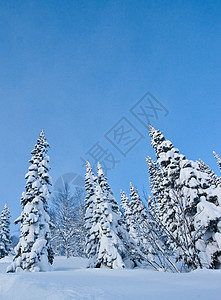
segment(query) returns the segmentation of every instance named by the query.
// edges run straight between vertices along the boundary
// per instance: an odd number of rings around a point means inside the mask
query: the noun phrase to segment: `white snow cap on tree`
[[[5,204],[0,217],[0,258],[2,258],[8,255],[9,255],[11,248],[10,229],[10,214],[9,209],[7,206],[7,204]]]
[[[23,192],[21,199],[21,203],[23,207],[23,210],[20,216],[15,222],[16,223],[21,222],[21,232],[19,242],[15,249],[15,256],[12,264],[8,267],[7,272],[33,271],[31,272],[45,271],[49,270],[49,264],[52,264],[53,260],[53,253],[50,242],[50,232],[49,225],[50,219],[47,212],[47,203],[50,193],[48,185],[51,185],[51,178],[48,172],[50,170],[49,163],[49,157],[47,153],[49,145],[46,140],[44,130],[42,130],[36,144],[34,149],[31,153],[32,157],[29,162],[31,163],[29,170],[25,177],[27,179],[26,183],[25,192]]]

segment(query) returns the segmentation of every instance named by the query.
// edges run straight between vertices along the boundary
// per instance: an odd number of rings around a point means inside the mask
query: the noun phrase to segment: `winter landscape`
[[[220,128],[220,45],[217,37],[220,30],[221,6],[217,1],[193,1],[189,3],[157,1],[25,1],[0,2],[0,34],[2,42],[0,49],[1,74],[0,89],[1,108],[0,191],[0,300],[28,300],[35,299],[56,300],[175,299],[221,299],[221,145],[219,136]]]
[[[145,158],[149,171],[152,196],[148,196],[146,206],[131,182],[130,185],[130,199],[125,192],[121,191],[121,210],[116,200],[104,174],[101,164],[97,163],[97,176],[95,176],[90,163],[86,161],[85,190],[85,203],[81,202],[84,191],[77,189],[73,196],[67,183],[52,199],[51,210],[48,206],[50,193],[49,188],[51,184],[48,150],[49,145],[46,140],[43,129],[33,150],[28,173],[25,176],[26,186],[21,198],[23,210],[20,217],[16,219],[15,223],[21,222],[21,232],[18,243],[15,248],[11,250],[10,223],[10,209],[5,205],[0,218],[1,238],[0,250],[1,258],[1,272],[9,274],[1,274],[1,298],[6,299],[85,299],[146,299],[146,293],[153,299],[161,299],[162,295],[166,299],[181,299],[209,298],[219,299],[221,272],[220,268],[221,260],[221,194],[220,179],[202,160],[195,162],[186,159],[160,131],[149,125],[149,133],[152,139],[152,145],[156,152],[157,162],[153,161],[150,157]],[[214,151],[214,155],[221,168],[221,160]],[[31,294],[27,297],[27,289]]]

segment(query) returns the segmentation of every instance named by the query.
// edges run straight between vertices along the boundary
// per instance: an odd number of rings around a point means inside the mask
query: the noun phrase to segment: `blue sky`
[[[169,111],[167,117],[160,111],[157,120],[154,116],[150,121],[156,128],[160,128],[181,152],[191,159],[201,158],[218,173],[218,168],[212,154],[212,149],[221,154],[220,125],[221,91],[220,78],[221,63],[220,59],[221,47],[221,1],[0,1],[0,98],[1,104],[0,117],[1,127],[0,170],[1,174],[0,207],[7,201],[14,220],[21,212],[20,197],[25,185],[24,175],[27,171],[30,152],[33,148],[41,128],[45,128],[46,135],[51,147],[50,152],[53,182],[61,175],[70,172],[78,173],[84,176],[84,170],[80,157],[88,158],[84,154],[98,141],[107,152],[113,154],[119,162],[114,169],[108,171],[108,178],[118,200],[120,187],[128,192],[130,180],[141,191],[144,187],[148,192],[148,178],[145,155],[154,156],[146,128],[131,114],[130,109],[148,91]],[[126,118],[144,137],[124,157],[104,136],[122,117]]]

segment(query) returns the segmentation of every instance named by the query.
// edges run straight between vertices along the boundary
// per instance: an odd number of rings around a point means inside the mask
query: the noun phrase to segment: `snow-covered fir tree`
[[[87,254],[90,259],[90,266],[98,268],[104,266],[115,269],[118,268],[124,268],[126,263],[130,258],[130,250],[133,252],[133,248],[129,250],[130,238],[124,226],[119,208],[111,190],[104,175],[100,164],[98,164],[98,178],[94,176],[90,165],[87,161],[86,166],[85,187],[87,192],[86,199],[86,210],[85,217],[87,233]],[[128,238],[127,243],[124,241]]]
[[[97,184],[97,180],[93,173],[92,168],[89,162],[87,160],[86,164],[85,185],[86,194],[85,201],[85,210],[86,208],[85,217],[86,241],[86,254],[90,260],[90,265],[91,267],[95,265],[96,263],[97,245],[98,241],[98,237],[93,234],[92,233],[92,227],[94,222],[96,221],[94,213],[96,209],[97,205],[97,199],[95,193],[96,186]]]
[[[181,162],[185,160],[185,156],[179,153],[178,149],[174,147],[170,141],[165,139],[164,135],[158,130],[149,125],[152,146],[156,152],[157,162],[161,171],[162,177],[157,187],[160,192],[160,196],[157,200],[158,216],[159,221],[167,234],[167,241],[169,244],[171,251],[174,253],[176,260],[183,260],[188,267],[194,266],[195,269],[199,264],[195,263],[194,259],[191,255],[192,251],[189,246],[194,245],[192,241],[193,229],[191,225],[194,220],[185,220],[183,215],[185,208],[183,201],[181,200],[180,193],[181,185],[179,179],[181,171]]]
[[[149,134],[151,137],[151,143],[156,153],[157,161],[159,166],[162,179],[158,181],[157,192],[160,191],[160,197],[154,198],[157,203],[158,217],[161,222],[163,227],[171,234],[170,244],[173,249],[177,248],[177,241],[180,235],[179,220],[179,205],[174,203],[175,199],[171,193],[172,190],[176,189],[179,177],[180,171],[180,162],[186,158],[183,155],[179,154],[179,150],[175,148],[171,142],[165,138],[161,132],[150,125],[149,126]],[[177,259],[179,259],[182,254],[180,253],[180,249],[176,249]],[[154,189],[152,194],[156,194],[155,193]]]
[[[98,163],[97,166],[98,171],[97,172],[98,178],[98,182],[102,190],[103,196],[104,201],[109,203],[110,208],[113,213],[115,213],[115,217],[117,221],[115,227],[117,234],[120,238],[122,243],[124,244],[125,250],[124,254],[122,255],[125,257],[125,261],[132,262],[133,266],[136,266],[141,264],[144,259],[143,254],[140,250],[140,249],[136,247],[138,241],[135,236],[135,230],[133,233],[133,226],[135,226],[134,222],[129,229],[128,233],[127,227],[127,223],[129,223],[124,220],[122,213],[120,211],[119,206],[107,181],[107,179],[104,175],[104,173],[102,167],[100,163]],[[130,262],[129,264],[132,266]]]
[[[49,163],[48,149],[49,145],[45,137],[44,130],[42,130],[36,144],[34,149],[31,153],[32,157],[29,162],[31,163],[29,170],[25,177],[27,179],[26,183],[25,192],[23,192],[21,199],[23,210],[19,218],[14,222],[16,223],[21,222],[21,232],[19,242],[15,249],[15,255],[12,264],[8,267],[7,272],[33,271],[31,272],[45,271],[49,270],[49,266],[53,261],[53,252],[51,246],[50,237],[51,239],[49,225],[50,219],[48,213],[48,207],[47,203],[50,195],[49,186],[51,183],[51,178],[48,172],[50,170]]]
[[[0,258],[2,258],[8,255],[9,255],[11,248],[10,228],[10,212],[8,206],[7,208],[7,204],[5,204],[0,217]]]
[[[160,170],[157,174],[161,173],[161,180],[156,177],[155,182],[159,185],[153,184],[153,195],[155,196],[155,201],[158,201],[157,205],[159,213],[159,217],[166,228],[172,232],[173,232],[174,236],[178,236],[179,234],[177,230],[177,208],[173,205],[173,201],[171,200],[170,191],[172,189],[176,186],[177,179],[179,178],[180,168],[179,162],[186,158],[182,155],[180,155],[178,149],[174,148],[173,144],[168,140],[166,140],[162,133],[158,130],[156,130],[149,124],[149,133],[151,137],[151,142],[154,149],[156,153],[157,160]],[[163,191],[158,200],[155,194],[159,195],[159,191]],[[150,179],[152,181],[155,179]],[[154,190],[156,189],[156,193]]]
[[[219,233],[220,207],[220,189],[211,185],[211,179],[207,173],[200,170],[199,164],[186,159],[183,155],[179,154],[179,150],[173,147],[172,143],[166,139],[160,131],[155,129],[149,125],[153,148],[154,147],[163,178],[161,186],[162,187],[163,195],[161,202],[158,202],[158,208],[160,212],[159,216],[162,223],[165,227],[170,237],[170,243],[176,250],[177,259],[183,257],[187,266],[195,268],[203,266],[213,268],[219,265],[220,258],[220,251],[218,239]]]

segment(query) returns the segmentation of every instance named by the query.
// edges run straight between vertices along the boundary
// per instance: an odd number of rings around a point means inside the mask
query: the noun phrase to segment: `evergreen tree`
[[[129,236],[123,224],[121,213],[111,190],[104,175],[100,164],[98,164],[98,178],[94,176],[90,165],[87,161],[86,168],[85,186],[87,191],[86,200],[86,210],[85,217],[87,233],[87,254],[90,259],[90,266],[98,268],[104,266],[115,269],[125,267],[125,263],[129,258],[129,245],[130,241],[124,242]]]
[[[212,187],[210,183],[211,179],[207,173],[199,169],[199,164],[186,159],[183,155],[179,154],[179,150],[173,147],[172,143],[166,139],[159,130],[155,130],[152,126],[149,126],[150,132],[152,139],[152,144],[155,150],[159,165],[161,169],[163,178],[162,183],[163,196],[161,202],[157,203],[160,213],[160,220],[165,227],[170,238],[170,242],[172,248],[176,248],[177,259],[183,257],[184,261],[187,266],[195,268],[204,266],[212,268],[219,264],[220,256],[220,252],[218,244],[215,240],[215,234],[219,235],[218,223],[220,218],[219,213],[220,198],[219,191],[216,187]],[[211,228],[213,223],[213,231]]]
[[[48,149],[49,145],[45,137],[44,130],[42,130],[33,151],[31,152],[32,156],[30,160],[31,165],[30,165],[29,170],[25,177],[27,179],[25,187],[26,191],[22,193],[21,202],[23,210],[19,218],[15,221],[16,225],[19,221],[21,224],[21,232],[19,242],[15,249],[15,256],[12,264],[8,267],[7,272],[30,271],[36,272],[39,271],[47,271],[49,268],[49,263],[52,264],[53,260],[53,253],[50,241],[50,232],[49,225],[50,219],[47,212],[48,210],[47,202],[50,194],[49,187],[51,184],[51,178],[48,172],[50,170],[49,163]]]
[[[97,207],[97,200],[95,192],[96,187],[97,183],[96,180],[97,180],[93,173],[92,168],[89,162],[87,160],[86,164],[85,185],[86,192],[85,203],[85,210],[86,208],[85,217],[86,241],[86,254],[90,260],[90,266],[95,266],[96,262],[97,246],[98,242],[98,238],[99,237],[94,234],[92,234],[92,227],[94,222],[96,221],[94,213]]]
[[[179,213],[177,205],[174,205],[174,198],[171,194],[171,190],[176,189],[178,182],[180,171],[180,162],[186,158],[183,155],[179,154],[179,150],[175,148],[172,143],[168,140],[166,140],[162,133],[158,130],[149,125],[149,133],[151,137],[151,142],[156,154],[157,159],[162,177],[159,181],[157,189],[157,194],[160,189],[161,193],[159,198],[154,198],[157,202],[157,206],[159,214],[158,216],[162,224],[171,234],[174,240],[178,239],[180,234],[178,226],[179,222]],[[171,244],[173,244],[173,248],[177,246],[171,241]],[[152,194],[155,194],[154,190]]]
[[[0,217],[0,258],[2,258],[8,255],[9,255],[11,248],[10,228],[10,214],[9,209],[7,206],[7,204],[5,204]]]
[[[140,265],[143,259],[143,255],[140,250],[136,248],[136,243],[137,245],[135,234],[135,230],[132,234],[133,229],[132,228],[134,224],[130,227],[129,232],[127,230],[127,224],[124,220],[122,213],[120,211],[118,204],[108,183],[103,171],[102,167],[100,163],[98,163],[97,165],[98,173],[97,171],[98,178],[98,182],[101,188],[103,196],[104,202],[108,202],[110,209],[113,213],[114,214],[116,219],[115,230],[118,236],[123,244],[125,249],[123,254],[124,260],[128,262],[130,266],[135,266]]]
[[[162,177],[159,184],[161,193],[157,203],[158,211],[158,218],[166,232],[168,245],[175,256],[176,260],[183,260],[188,267],[198,267],[191,255],[190,245],[192,245],[192,237],[191,239],[193,229],[191,226],[192,220],[188,220],[184,219],[184,213],[185,207],[180,195],[180,189],[182,189],[179,179],[181,171],[181,162],[185,160],[185,156],[180,154],[178,149],[174,148],[173,144],[168,140],[166,140],[162,133],[149,125],[150,135],[152,140],[151,142],[156,154],[158,164],[161,171]],[[159,191],[159,186],[157,188]]]

